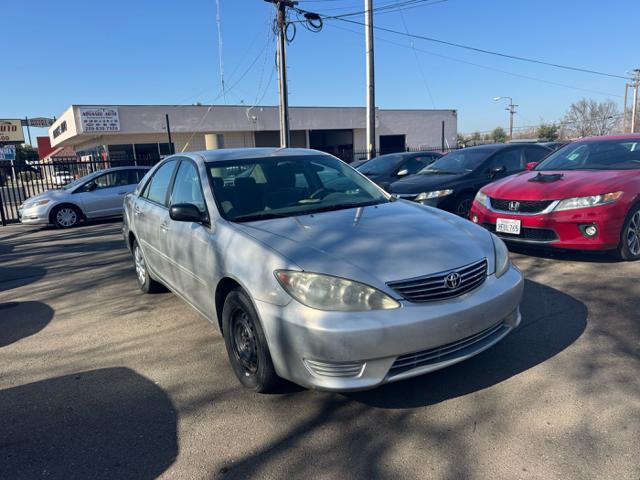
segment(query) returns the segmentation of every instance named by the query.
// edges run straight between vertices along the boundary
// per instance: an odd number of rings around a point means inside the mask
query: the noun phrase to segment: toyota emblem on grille
[[[448,274],[445,278],[445,286],[451,289],[457,288],[460,284],[461,278],[460,274],[456,272],[455,272]]]
[[[510,201],[508,205],[510,211],[518,211],[520,207],[520,202],[516,201]]]

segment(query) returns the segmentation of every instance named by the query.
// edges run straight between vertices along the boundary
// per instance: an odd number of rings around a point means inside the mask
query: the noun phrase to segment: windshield
[[[207,165],[213,191],[219,210],[224,218],[238,222],[303,215],[327,211],[366,206],[389,202],[389,198],[373,183],[364,178],[343,162],[330,156],[285,156],[255,159],[218,162],[209,162]]]
[[[403,160],[403,156],[398,154],[390,154],[388,155],[383,155],[372,159],[366,163],[358,167],[358,171],[366,175],[371,175],[382,174],[394,169]]]
[[[81,178],[80,178],[70,182],[71,183],[68,183],[61,188],[64,190],[68,190],[75,187],[79,185],[83,182],[86,181],[87,177],[86,176]]]
[[[546,159],[536,166],[534,170],[623,170],[640,168],[640,140],[619,139],[574,142],[549,155]]]
[[[471,148],[454,151],[440,158],[430,165],[419,172],[419,174],[448,173],[457,174],[470,172],[477,168],[485,159],[495,152],[495,149],[488,148],[476,149]]]

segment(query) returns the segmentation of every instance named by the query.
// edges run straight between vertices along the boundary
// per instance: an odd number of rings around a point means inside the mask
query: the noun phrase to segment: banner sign
[[[120,131],[118,108],[81,108],[79,109],[82,131],[85,133],[108,132],[115,132]]]
[[[28,125],[26,120],[21,121],[23,127],[29,126],[30,127],[44,128],[48,128],[52,126],[55,120],[51,118],[41,117],[34,118],[28,118]]]
[[[16,151],[15,146],[7,146],[3,147],[0,147],[0,161],[4,160],[6,161],[10,161],[15,160],[16,155]]]
[[[24,136],[22,127],[22,123],[20,119],[0,119],[0,143],[24,143]]]

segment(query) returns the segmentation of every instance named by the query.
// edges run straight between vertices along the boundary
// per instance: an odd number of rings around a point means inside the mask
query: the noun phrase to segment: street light
[[[512,140],[513,136],[513,117],[516,112],[515,108],[519,105],[514,105],[512,97],[508,96],[493,97],[493,101],[498,101],[504,99],[509,99],[509,104],[506,110],[509,111],[510,116],[509,117],[509,139]]]

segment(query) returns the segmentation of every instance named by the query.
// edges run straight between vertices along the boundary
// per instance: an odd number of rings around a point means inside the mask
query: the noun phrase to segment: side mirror
[[[507,171],[505,166],[499,166],[501,167],[496,167],[489,170],[489,173],[490,177],[494,177],[499,174]]]
[[[526,170],[531,170],[540,162],[528,162],[526,165]]]
[[[404,176],[406,176],[409,172],[409,170],[407,169],[403,169],[399,171],[398,171],[396,175],[399,177]]]
[[[195,205],[188,203],[183,203],[179,204],[171,205],[169,212],[170,218],[175,221],[185,222],[204,223],[208,221],[206,214],[202,213]]]

